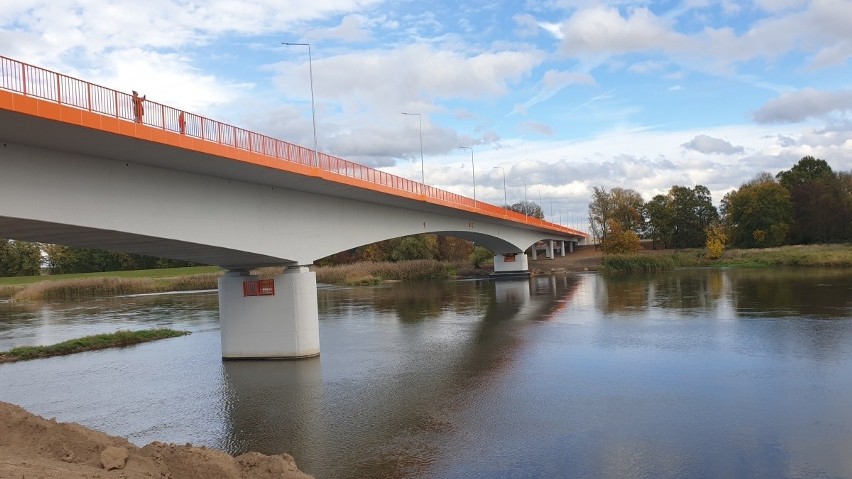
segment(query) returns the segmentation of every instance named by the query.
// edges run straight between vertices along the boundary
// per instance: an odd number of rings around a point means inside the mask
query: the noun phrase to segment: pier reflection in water
[[[273,452],[287,447],[303,468],[324,477],[406,477],[424,474],[434,461],[443,437],[457,432],[452,416],[464,406],[477,403],[477,391],[499,378],[514,360],[524,341],[520,332],[530,321],[548,317],[567,301],[579,280],[576,276],[533,281],[474,281],[431,284],[404,283],[366,290],[327,289],[320,292],[323,326],[346,332],[322,338],[324,350],[335,352],[313,360],[281,363],[229,361],[224,363],[226,395],[228,399],[228,449]],[[369,318],[364,315],[364,309],[375,311]]]
[[[425,477],[852,477],[852,380],[852,274],[839,270],[692,270],[641,277],[609,278],[593,274],[536,277],[522,281],[470,281],[396,284],[356,288],[320,287],[321,357],[302,361],[220,361],[215,293],[102,299],[83,303],[0,303],[0,349],[35,342],[51,342],[90,333],[164,325],[194,331],[193,335],[133,347],[0,366],[0,398],[62,421],[78,421],[142,444],[155,440],[208,445],[239,453],[249,450],[293,453],[301,468],[322,478]]]

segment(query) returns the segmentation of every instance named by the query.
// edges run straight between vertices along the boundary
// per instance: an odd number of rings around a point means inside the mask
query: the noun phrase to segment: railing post
[[[21,63],[22,74],[21,79],[22,77],[22,93],[27,96],[27,85],[26,68],[26,64]]]

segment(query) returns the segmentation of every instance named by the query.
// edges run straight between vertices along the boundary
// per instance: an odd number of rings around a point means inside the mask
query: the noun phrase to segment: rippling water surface
[[[97,332],[165,326],[193,331],[193,335],[136,346],[0,366],[0,400],[19,404],[43,416],[81,423],[142,444],[155,440],[208,445],[236,453],[251,451],[292,453],[302,469],[321,478],[682,477],[852,477],[852,274],[839,270],[689,270],[651,276],[612,279],[594,274],[536,277],[527,281],[412,283],[353,288],[319,288],[321,357],[302,361],[221,361],[215,292],[110,298],[81,303],[0,303],[0,351],[23,344],[46,344]]]

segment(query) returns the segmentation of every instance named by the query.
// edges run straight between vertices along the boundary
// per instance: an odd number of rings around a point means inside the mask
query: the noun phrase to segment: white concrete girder
[[[274,177],[268,185],[228,179],[197,173],[8,143],[0,149],[3,173],[0,177],[0,189],[4,196],[0,206],[0,237],[92,247],[154,255],[220,265],[230,269],[279,264],[309,264],[322,257],[373,242],[418,233],[441,233],[473,240],[499,254],[521,252],[536,241],[553,234],[486,217],[433,205],[418,206],[377,192],[359,199],[326,195],[276,186]]]

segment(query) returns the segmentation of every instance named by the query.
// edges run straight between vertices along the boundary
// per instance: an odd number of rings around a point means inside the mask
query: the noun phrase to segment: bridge
[[[587,240],[586,233],[535,218],[175,108],[0,56],[0,237],[140,254],[218,265],[229,271],[219,280],[219,303],[223,358],[293,358],[319,355],[318,315],[315,274],[307,269],[317,259],[365,244],[418,233],[432,233],[468,239],[493,250],[495,274],[528,272],[527,249],[545,239],[548,258]],[[284,273],[271,280],[260,280],[252,270],[264,266],[286,266]]]

